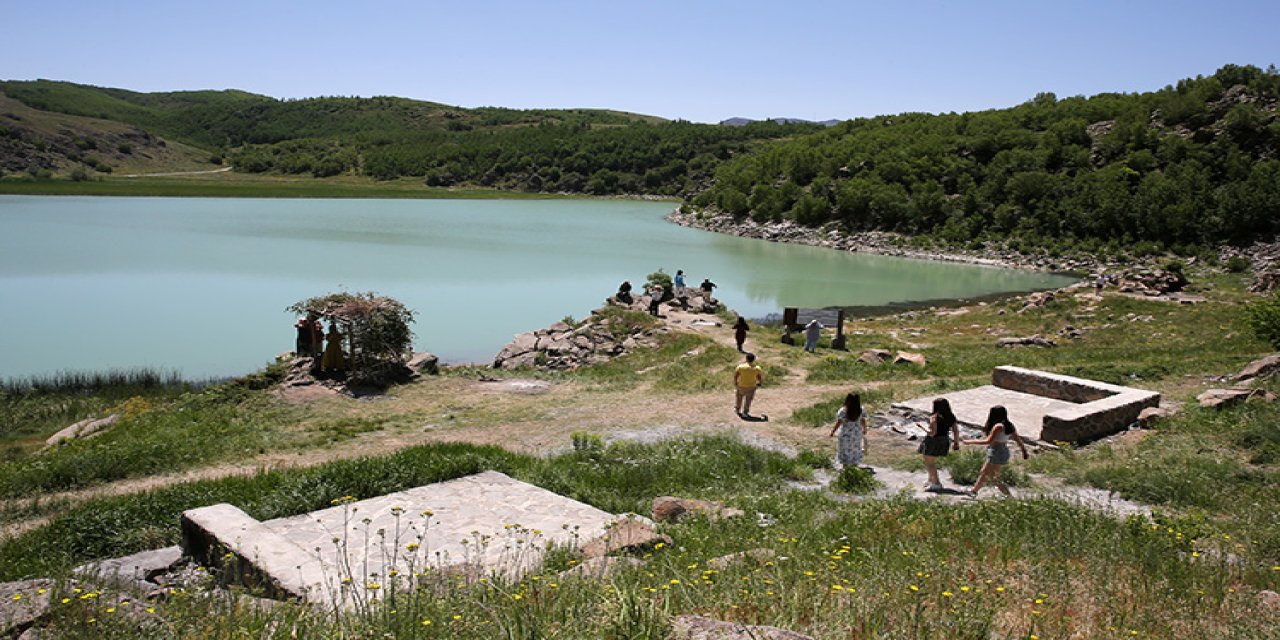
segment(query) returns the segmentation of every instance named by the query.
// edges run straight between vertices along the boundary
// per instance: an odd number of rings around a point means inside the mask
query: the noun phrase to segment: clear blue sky
[[[467,106],[610,108],[709,123],[730,117],[844,118],[910,111],[964,111],[1011,106],[1047,90],[1062,96],[1157,89],[1185,77],[1211,73],[1224,64],[1280,65],[1280,1],[944,1],[814,2],[802,0],[764,2],[648,1],[329,1],[213,0],[209,2],[0,0],[0,79],[46,78],[147,91],[235,88],[282,98],[328,95],[394,95]]]

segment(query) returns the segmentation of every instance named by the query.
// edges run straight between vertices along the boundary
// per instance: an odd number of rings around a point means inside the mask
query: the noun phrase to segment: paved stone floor
[[[932,403],[935,398],[942,397],[948,400],[961,425],[978,428],[983,425],[992,406],[1003,405],[1008,409],[1010,419],[1022,437],[1034,440],[1040,439],[1044,414],[1057,410],[1080,406],[1069,402],[1010,390],[988,385],[961,391],[926,396],[895,404],[894,407],[906,407],[917,413],[929,414],[932,409]]]
[[[261,524],[319,558],[328,571],[357,585],[383,584],[393,575],[407,576],[426,567],[467,570],[472,576],[493,573],[514,576],[537,564],[548,545],[579,545],[599,536],[616,517],[601,510],[490,470],[479,474],[368,499],[346,503],[304,515],[268,521]]]

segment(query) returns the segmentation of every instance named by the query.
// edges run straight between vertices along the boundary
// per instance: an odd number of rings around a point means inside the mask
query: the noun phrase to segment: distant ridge
[[[829,127],[844,121],[839,119],[832,119],[821,121],[812,121],[794,118],[772,118],[767,120],[780,124],[816,124]],[[719,122],[720,125],[729,126],[743,126],[757,122],[762,122],[760,120],[738,117],[733,117]]]

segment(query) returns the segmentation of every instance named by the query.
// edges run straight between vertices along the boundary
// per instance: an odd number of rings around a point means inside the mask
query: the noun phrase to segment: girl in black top
[[[919,447],[918,452],[922,454],[928,475],[926,491],[938,491],[943,488],[939,479],[936,463],[937,458],[946,456],[951,448],[958,450],[960,443],[957,420],[947,400],[942,397],[933,401],[929,432]]]

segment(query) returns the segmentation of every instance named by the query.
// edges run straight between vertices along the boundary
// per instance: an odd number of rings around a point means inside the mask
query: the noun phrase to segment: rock
[[[1276,373],[1280,368],[1280,354],[1274,354],[1251,362],[1234,377],[1234,381],[1239,382],[1261,377],[1268,377]]]
[[[656,532],[651,522],[640,516],[632,514],[617,519],[601,536],[587,542],[582,548],[583,555],[588,558],[602,557],[618,551],[645,548],[659,543],[672,544],[673,540],[668,536]]]
[[[425,352],[413,353],[412,358],[408,361],[407,366],[415,372],[433,375],[439,374],[439,360],[438,356]]]
[[[894,364],[914,364],[923,367],[927,365],[927,360],[924,355],[917,353],[898,351],[893,360]]]
[[[143,552],[119,558],[98,561],[77,567],[73,573],[88,581],[99,580],[119,587],[140,589],[146,592],[162,585],[155,578],[170,571],[183,560],[182,549],[177,545],[161,549]]]
[[[559,579],[580,578],[600,580],[609,578],[625,569],[644,565],[643,561],[636,558],[626,557],[615,557],[606,556],[590,558],[575,566],[560,573]]]
[[[1025,337],[1013,337],[999,338],[997,341],[997,346],[1003,348],[1009,348],[1027,346],[1048,347],[1055,347],[1056,343],[1050,340],[1037,335]]]
[[[776,558],[777,554],[772,549],[764,548],[755,548],[715,558],[706,563],[711,568],[719,570],[723,570],[732,565],[751,560],[759,564],[764,564]]]
[[[65,441],[76,439],[86,438],[114,424],[122,417],[118,414],[112,414],[104,418],[89,418],[75,423],[59,431],[46,440],[45,448],[53,447]]]
[[[1138,428],[1149,429],[1168,418],[1171,414],[1168,410],[1158,407],[1147,407],[1140,412],[1137,420]]]
[[[1269,401],[1275,398],[1274,394],[1269,393],[1261,389],[1210,389],[1196,397],[1202,407],[1211,408],[1226,408],[1255,397],[1260,397]]]
[[[46,579],[34,579],[0,584],[0,637],[16,637],[35,626],[49,613],[51,600],[56,586],[53,581]]]
[[[739,509],[726,507],[717,503],[692,499],[686,499],[670,496],[663,496],[654,499],[652,506],[652,516],[655,521],[662,522],[678,522],[688,517],[704,517],[712,521],[728,518],[742,517],[745,513]]]
[[[671,629],[668,640],[815,640],[811,637],[777,627],[750,625],[722,621],[695,615],[681,615],[671,620]]]
[[[870,364],[881,364],[892,359],[892,354],[890,351],[881,349],[865,349],[860,355],[858,359],[863,362]]]
[[[1280,593],[1269,590],[1263,590],[1258,592],[1258,604],[1265,610],[1275,613],[1280,612]]]

